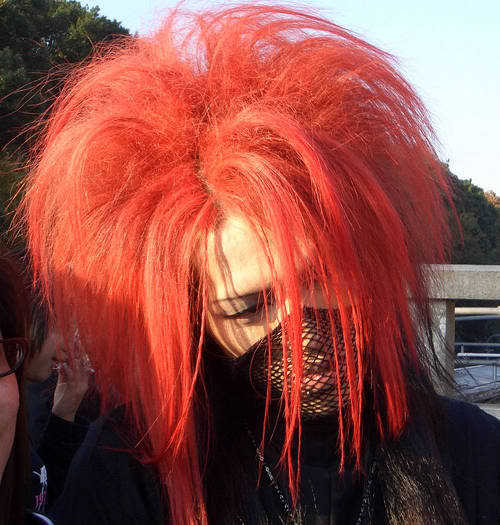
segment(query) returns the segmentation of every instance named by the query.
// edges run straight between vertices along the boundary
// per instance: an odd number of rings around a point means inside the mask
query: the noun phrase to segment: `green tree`
[[[453,244],[452,263],[459,264],[500,264],[500,216],[499,209],[487,197],[481,188],[473,184],[471,180],[462,180],[450,172],[449,173],[453,194],[453,200],[461,228],[457,228],[456,221],[452,220]]]
[[[0,152],[0,204],[2,207],[0,217],[0,237],[9,242],[13,240],[11,232],[9,232],[12,216],[14,215],[20,196],[20,185],[25,175],[25,173],[20,163],[15,160],[4,152]]]
[[[33,133],[28,132],[33,123],[40,120],[56,96],[62,84],[61,80],[74,64],[87,60],[95,47],[129,33],[120,23],[100,15],[98,7],[90,9],[73,0],[0,0],[0,212],[0,235],[5,236],[18,199],[18,190],[24,175],[22,168],[27,151],[33,138]]]
[[[0,0],[0,147],[11,143],[10,149],[21,145],[28,137],[19,137],[20,133],[44,112],[56,95],[59,88],[61,75],[71,65],[86,59],[98,43],[111,41],[118,36],[130,34],[116,19],[112,21],[100,15],[98,7],[90,9],[73,0]]]

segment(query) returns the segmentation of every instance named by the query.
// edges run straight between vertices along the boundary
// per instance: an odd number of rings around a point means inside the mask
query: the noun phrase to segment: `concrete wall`
[[[500,265],[433,265],[430,269],[433,275],[436,279],[433,283],[430,292],[430,297],[434,299],[456,300],[463,299],[490,300],[500,300]]]
[[[433,312],[435,332],[434,340],[437,353],[440,360],[449,374],[453,375],[454,370],[455,316],[455,301],[462,299],[491,300],[500,300],[500,265],[434,265],[429,268],[431,276],[430,298]]]

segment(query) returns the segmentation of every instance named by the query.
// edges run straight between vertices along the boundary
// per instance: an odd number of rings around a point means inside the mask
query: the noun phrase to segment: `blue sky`
[[[440,154],[441,160],[449,160],[452,171],[461,178],[471,180],[486,191],[491,189],[500,196],[500,0],[420,0],[416,2],[396,0],[310,0],[306,4],[319,9],[331,19],[363,36],[369,41],[399,57],[402,70],[413,84],[427,105],[441,142]],[[132,32],[149,33],[156,27],[163,11],[174,5],[175,0],[82,0],[82,5],[99,6],[101,14],[119,21]],[[223,2],[191,2],[187,0],[186,5],[194,7],[219,4]]]

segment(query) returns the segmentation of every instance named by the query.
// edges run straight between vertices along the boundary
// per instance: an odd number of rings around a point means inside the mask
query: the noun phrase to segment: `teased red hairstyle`
[[[31,175],[25,205],[33,262],[62,330],[77,325],[103,386],[111,384],[130,407],[138,426],[148,434],[146,456],[155,461],[168,494],[172,518],[177,525],[206,520],[194,417],[194,384],[199,378],[204,331],[207,285],[203,257],[207,236],[218,228],[228,213],[244,215],[256,231],[272,231],[283,274],[276,287],[292,301],[290,337],[294,367],[301,376],[300,278],[295,255],[304,246],[310,247],[310,276],[338,299],[344,331],[354,322],[359,359],[346,336],[350,402],[341,419],[342,445],[359,457],[362,446],[362,413],[373,410],[382,436],[398,436],[405,424],[409,407],[404,363],[411,362],[419,369],[413,320],[427,317],[426,282],[421,263],[442,262],[447,230],[441,202],[445,187],[432,144],[433,134],[419,98],[397,71],[392,57],[325,19],[283,7],[247,6],[195,14],[175,10],[153,37],[128,38],[72,75],[55,105]],[[289,437],[299,425],[299,381],[285,397]],[[377,403],[364,408],[364,379],[370,376],[382,393]]]

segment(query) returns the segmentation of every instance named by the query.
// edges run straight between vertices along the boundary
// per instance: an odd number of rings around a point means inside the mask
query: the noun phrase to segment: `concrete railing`
[[[430,291],[430,296],[433,312],[435,332],[435,345],[438,356],[448,373],[453,376],[455,360],[453,352],[455,340],[455,301],[463,299],[484,300],[500,300],[500,265],[435,265],[431,268],[436,278],[433,282]]]

